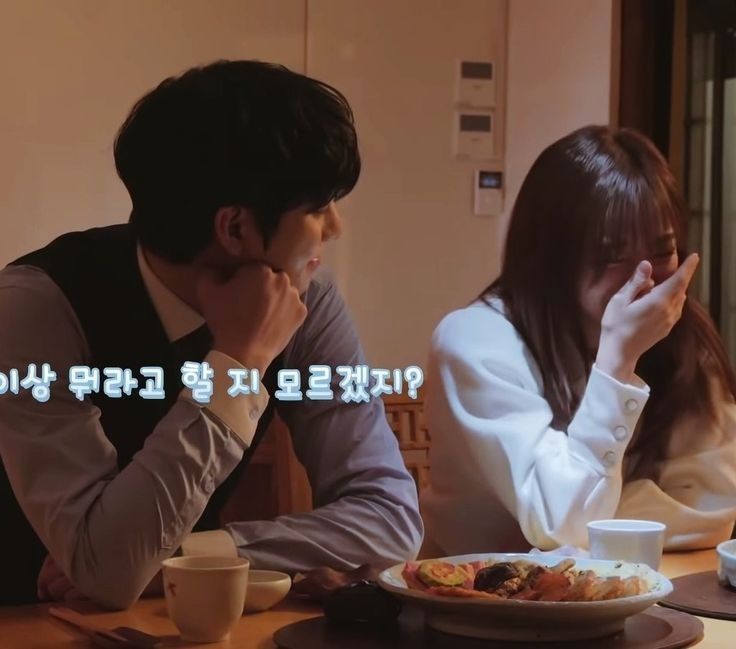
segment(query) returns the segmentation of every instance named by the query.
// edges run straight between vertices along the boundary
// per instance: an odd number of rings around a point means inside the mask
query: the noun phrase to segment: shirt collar
[[[197,329],[205,323],[204,318],[176,295],[168,288],[163,283],[156,275],[148,263],[140,245],[137,245],[137,261],[144,285],[170,342],[176,341]]]

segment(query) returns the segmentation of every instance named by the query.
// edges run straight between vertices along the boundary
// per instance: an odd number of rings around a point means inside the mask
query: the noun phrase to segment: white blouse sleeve
[[[432,438],[431,520],[439,543],[448,548],[450,535],[465,533],[455,528],[464,503],[499,502],[517,521],[528,543],[546,550],[565,544],[586,545],[586,524],[588,520],[614,517],[622,490],[622,459],[648,395],[648,387],[623,384],[593,368],[581,404],[566,432],[552,427],[553,414],[534,377],[535,365],[513,326],[500,314],[480,305],[447,315],[434,334],[428,370],[428,424]],[[443,490],[454,495],[443,498]]]

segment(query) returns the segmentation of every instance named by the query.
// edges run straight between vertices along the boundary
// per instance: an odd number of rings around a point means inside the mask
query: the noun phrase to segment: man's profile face
[[[264,252],[263,261],[273,269],[286,272],[292,283],[301,294],[307,289],[320,263],[325,244],[330,240],[338,238],[342,230],[341,218],[333,201],[323,208],[310,211],[300,208],[289,211],[281,219],[277,229]]]

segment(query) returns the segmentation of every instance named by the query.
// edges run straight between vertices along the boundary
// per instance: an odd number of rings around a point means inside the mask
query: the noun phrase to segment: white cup
[[[590,554],[590,558],[597,559],[616,560],[634,563],[644,563],[657,571],[662,555],[666,526],[660,522],[641,520],[613,519],[593,521],[587,524]]]
[[[180,632],[183,640],[191,642],[216,642],[228,638],[231,630],[242,616],[248,581],[249,562],[241,557],[186,556],[167,559],[162,562],[163,583],[169,616]]]

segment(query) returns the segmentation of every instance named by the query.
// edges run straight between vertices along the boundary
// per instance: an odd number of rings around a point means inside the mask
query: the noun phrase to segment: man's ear
[[[218,209],[214,217],[214,239],[228,254],[236,257],[251,256],[257,254],[262,246],[262,237],[256,223],[252,212],[246,208],[239,206],[226,206]]]

